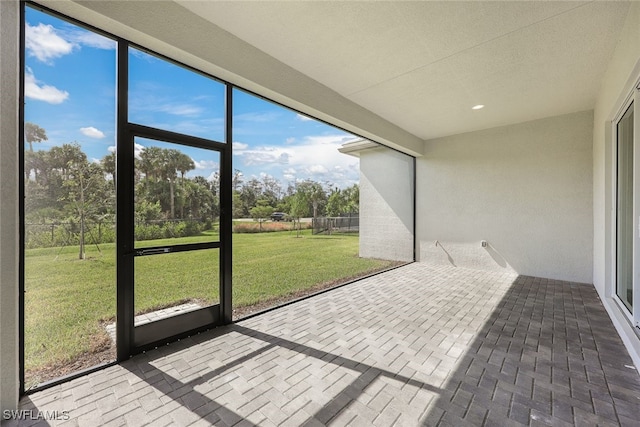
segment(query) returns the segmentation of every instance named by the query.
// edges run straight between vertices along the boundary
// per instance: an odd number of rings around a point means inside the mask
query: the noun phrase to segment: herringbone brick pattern
[[[592,286],[450,267],[435,267],[414,263],[229,326],[210,331],[135,357],[125,363],[26,397],[20,409],[38,411],[68,411],[69,419],[49,423],[64,426],[167,426],[171,425],[268,426],[405,426],[638,425],[640,414],[640,379]],[[33,425],[39,421],[8,422],[8,425]]]

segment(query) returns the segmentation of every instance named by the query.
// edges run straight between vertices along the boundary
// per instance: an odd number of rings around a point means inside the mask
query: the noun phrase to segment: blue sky
[[[114,41],[27,7],[26,19],[25,120],[37,124],[47,131],[48,141],[33,145],[35,150],[71,142],[79,142],[89,159],[96,161],[115,149],[116,75],[116,45]],[[242,171],[246,179],[270,175],[280,180],[284,186],[297,180],[310,179],[343,187],[358,182],[358,159],[341,154],[336,150],[345,142],[356,139],[354,136],[236,89],[234,93],[233,167]],[[130,68],[129,116],[131,122],[220,141],[224,139],[224,86],[215,80],[186,70],[138,50],[132,50],[129,55]],[[219,167],[217,154],[181,146],[174,146],[193,158],[197,168],[188,175],[209,177]],[[138,139],[136,143],[137,153],[153,142]]]

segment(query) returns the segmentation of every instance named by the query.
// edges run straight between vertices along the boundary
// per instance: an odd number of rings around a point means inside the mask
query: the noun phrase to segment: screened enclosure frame
[[[116,42],[116,140],[117,154],[116,173],[117,177],[116,188],[116,327],[116,361],[104,363],[40,384],[29,391],[25,389],[25,207],[22,201],[19,208],[20,221],[19,310],[19,327],[20,395],[45,389],[126,360],[135,354],[163,343],[175,340],[217,326],[232,323],[232,272],[233,136],[233,90],[237,89],[295,112],[309,116],[320,122],[357,136],[354,132],[308,114],[216,77],[105,31],[31,1],[21,0],[20,20],[19,133],[19,148],[20,170],[19,197],[24,201],[25,187],[25,146],[24,142],[26,41],[25,32],[25,8],[28,6],[110,39]],[[134,207],[134,192],[132,188],[123,188],[126,182],[131,184],[134,167],[134,146],[132,142],[136,136],[163,141],[174,142],[199,148],[207,148],[220,153],[220,222],[219,243],[204,245],[202,249],[219,248],[219,304],[194,311],[192,315],[187,315],[186,320],[195,322],[193,327],[167,331],[163,322],[149,328],[142,339],[136,339],[134,328],[134,292],[132,274],[134,267],[134,223],[131,219]],[[129,84],[128,56],[130,48],[138,49],[187,70],[224,84],[224,141],[211,140],[129,122],[128,106]],[[416,157],[366,138],[391,150],[407,155],[413,159],[413,207],[413,262],[416,258]],[[161,339],[154,339],[161,332],[165,334]]]

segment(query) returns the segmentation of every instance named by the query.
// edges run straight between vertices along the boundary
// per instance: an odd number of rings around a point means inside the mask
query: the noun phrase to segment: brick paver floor
[[[218,425],[223,426],[392,426],[441,425],[445,426],[596,425],[638,425],[640,418],[640,379],[592,286],[499,273],[414,263],[240,322],[197,335],[135,357],[127,362],[23,398],[20,408],[34,415],[57,412],[69,420],[49,421],[51,425],[108,426]],[[30,425],[36,422],[24,421],[19,425]]]

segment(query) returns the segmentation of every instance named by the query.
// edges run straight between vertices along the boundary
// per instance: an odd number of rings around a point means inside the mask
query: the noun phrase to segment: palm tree
[[[184,181],[185,173],[194,169],[195,169],[195,164],[193,160],[188,156],[178,151],[176,155],[176,169],[180,172],[181,178],[181,186],[183,197],[186,194],[184,188]],[[184,218],[184,209],[185,201],[183,200],[181,204],[181,218]]]
[[[111,175],[113,180],[113,185],[116,189],[116,156],[114,152],[110,153],[102,158],[101,163],[104,172]]]
[[[141,152],[138,167],[144,175],[147,182],[164,183],[169,182],[169,218],[175,218],[176,204],[176,180],[179,171],[181,178],[183,188],[186,174],[189,171],[195,169],[195,163],[189,156],[176,149],[167,149],[151,146],[153,147],[147,147]],[[149,189],[156,188],[151,192],[159,197],[155,200],[160,200],[158,192],[163,186],[148,186]],[[184,202],[181,206],[181,211],[184,215]]]
[[[29,151],[33,152],[33,148],[32,143],[37,142],[46,141],[47,139],[46,131],[42,128],[35,124],[27,121],[24,125],[25,140],[29,145]]]
[[[77,142],[68,144],[64,144],[60,146],[52,147],[50,151],[50,161],[53,168],[59,170],[64,181],[65,180],[70,180],[70,168],[74,165],[83,163],[87,161],[87,157]]]
[[[158,147],[151,146],[153,147],[145,147],[140,154],[140,161],[138,165],[140,169],[147,179],[153,179],[156,183],[161,174],[164,163],[164,156],[163,154],[164,150]]]
[[[183,154],[179,151],[175,149],[166,149],[162,151],[162,165],[161,169],[163,178],[169,180],[170,190],[170,218],[175,218],[175,180],[177,177],[177,171],[180,158]]]

